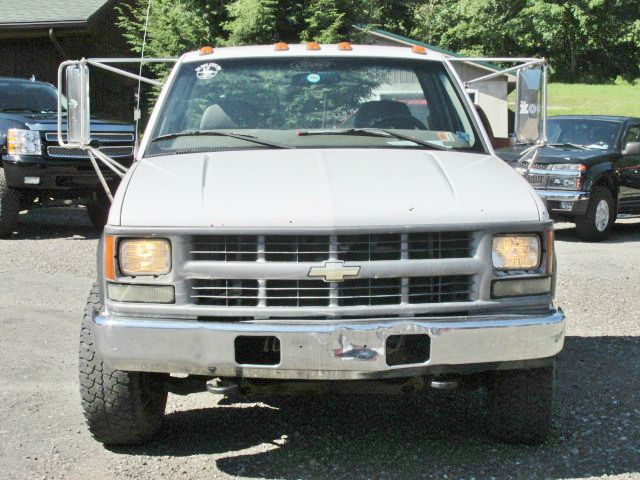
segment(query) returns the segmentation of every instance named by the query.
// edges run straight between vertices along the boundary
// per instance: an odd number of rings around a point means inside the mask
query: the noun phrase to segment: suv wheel
[[[167,400],[166,375],[157,373],[133,372],[114,370],[103,364],[102,360],[95,350],[91,328],[94,316],[101,310],[102,305],[98,288],[94,285],[87,303],[81,328],[79,370],[81,401],[87,425],[94,438],[104,444],[117,445],[130,445],[143,443],[150,439],[161,427]]]
[[[21,199],[21,195],[19,191],[12,188],[7,185],[3,169],[0,168],[0,238],[4,238],[10,236],[16,226],[20,209]]]
[[[602,186],[598,186],[593,189],[586,214],[576,219],[576,231],[579,238],[588,241],[600,241],[606,239],[610,234],[611,230],[616,218],[615,204],[613,196],[611,192],[608,188]]]
[[[490,434],[497,439],[511,443],[537,444],[542,442],[546,439],[551,427],[554,381],[554,365],[548,367],[525,370],[497,371],[492,377],[489,383],[489,408],[488,429]]]
[[[110,208],[110,204],[107,198],[106,201],[108,203],[100,203],[100,196],[97,201],[93,200],[88,201],[86,206],[88,215],[93,226],[98,229],[102,230],[107,222]]]

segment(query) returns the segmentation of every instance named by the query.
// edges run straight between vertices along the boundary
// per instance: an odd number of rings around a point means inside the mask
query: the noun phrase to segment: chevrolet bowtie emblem
[[[360,271],[360,266],[345,266],[344,261],[326,261],[322,267],[311,267],[308,274],[308,277],[321,278],[326,282],[342,282],[345,278],[352,277],[356,277]]]

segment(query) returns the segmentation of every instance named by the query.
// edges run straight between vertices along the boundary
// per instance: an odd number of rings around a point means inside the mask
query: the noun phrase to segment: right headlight
[[[122,239],[119,243],[119,258],[120,270],[124,275],[131,276],[151,275],[155,276],[162,275],[169,273],[171,269],[171,247],[168,239],[150,239]]]
[[[42,147],[40,138],[40,134],[38,131],[34,131],[22,129],[9,129],[7,133],[7,155],[40,155],[42,151]]]
[[[535,269],[539,266],[541,257],[541,245],[540,238],[536,235],[498,235],[493,238],[493,242],[492,255],[494,268],[498,270],[528,270]]]

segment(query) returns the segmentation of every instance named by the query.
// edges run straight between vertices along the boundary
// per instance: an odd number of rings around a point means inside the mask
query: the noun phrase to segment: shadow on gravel
[[[93,239],[99,238],[102,232],[93,227],[87,215],[85,208],[76,206],[68,207],[42,207],[33,209],[19,216],[19,222],[14,233],[8,240],[40,240],[62,238]]]
[[[118,453],[184,456],[214,454],[220,470],[230,475],[266,478],[444,478],[548,478],[583,477],[640,472],[640,337],[569,337],[558,364],[558,382],[555,427],[551,438],[543,446],[509,446],[492,441],[484,433],[485,397],[481,391],[445,393],[434,391],[416,397],[350,396],[295,397],[273,401],[278,409],[261,406],[232,405],[170,414],[160,438],[146,447],[137,449],[119,449]]]
[[[611,244],[635,242],[640,242],[640,221],[634,219],[632,220],[624,220],[623,223],[619,222],[615,223],[609,238],[601,242],[596,242],[603,244]],[[557,240],[569,242],[583,243],[584,241],[577,237],[574,224],[561,223],[556,226],[555,235]]]

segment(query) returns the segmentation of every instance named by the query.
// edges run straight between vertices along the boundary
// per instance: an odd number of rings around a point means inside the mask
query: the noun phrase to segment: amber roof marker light
[[[289,49],[289,47],[287,43],[285,42],[279,42],[274,45],[274,50],[277,51],[288,51]]]
[[[200,48],[199,53],[201,55],[208,55],[214,53],[214,48],[210,46],[204,46]]]
[[[341,42],[337,44],[337,49],[340,51],[349,51],[353,50],[353,48],[350,42]]]
[[[427,54],[427,50],[425,47],[418,45],[416,45],[411,48],[411,52],[422,55],[426,55]]]
[[[321,47],[319,43],[317,42],[308,42],[306,45],[306,50],[311,50],[316,51],[321,49]]]

